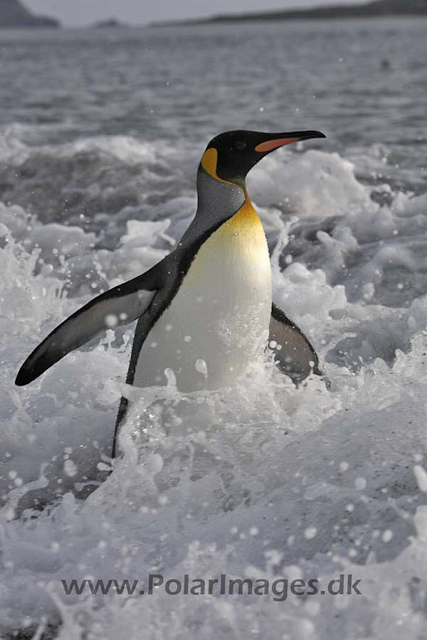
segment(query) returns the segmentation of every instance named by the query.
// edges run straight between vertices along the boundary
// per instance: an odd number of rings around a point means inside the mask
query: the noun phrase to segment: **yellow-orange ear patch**
[[[216,173],[217,165],[218,153],[215,148],[208,148],[204,153],[201,162],[202,166],[208,174],[216,180],[220,180]]]

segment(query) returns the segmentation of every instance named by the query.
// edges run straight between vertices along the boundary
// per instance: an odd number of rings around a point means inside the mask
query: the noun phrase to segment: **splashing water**
[[[41,145],[39,127],[17,126],[5,130],[0,149],[0,171],[4,200],[0,205],[1,329],[0,410],[1,434],[1,549],[0,630],[10,637],[18,628],[23,637],[94,638],[142,637],[143,631],[155,638],[281,638],[315,640],[325,638],[422,638],[425,630],[427,505],[426,417],[427,289],[427,197],[422,170],[396,169],[394,146],[367,144],[342,151],[299,148],[275,153],[253,171],[247,186],[262,218],[272,251],[274,299],[311,339],[331,381],[330,391],[315,377],[297,389],[265,358],[231,389],[182,395],[175,389],[172,375],[166,388],[126,389],[134,401],[122,434],[124,458],[110,460],[115,417],[130,354],[133,326],[107,332],[88,346],[67,356],[32,385],[19,390],[12,384],[21,361],[54,326],[97,293],[143,272],[172,249],[196,210],[192,176],[201,148],[183,135],[181,145],[135,135],[88,135]],[[232,577],[263,580],[317,578],[322,585],[346,573],[361,581],[361,595],[288,596],[280,602],[267,595],[169,595],[163,587],[143,596],[150,572],[168,579]],[[61,580],[140,580],[135,595],[65,594]]]

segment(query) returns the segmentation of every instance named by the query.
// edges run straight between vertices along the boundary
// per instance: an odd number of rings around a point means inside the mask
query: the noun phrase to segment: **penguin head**
[[[325,135],[317,131],[302,131],[283,133],[268,133],[240,130],[223,132],[213,138],[209,143],[203,155],[200,165],[210,176],[219,181],[244,186],[246,175],[259,161],[274,150],[291,143],[314,138],[325,138]]]

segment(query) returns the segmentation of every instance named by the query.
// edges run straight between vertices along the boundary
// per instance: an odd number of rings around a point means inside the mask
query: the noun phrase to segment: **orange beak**
[[[301,132],[295,132],[287,134],[277,134],[269,140],[262,142],[255,147],[255,151],[262,153],[268,153],[280,147],[300,141],[315,138],[323,138],[327,137],[323,133],[316,131],[303,131]]]

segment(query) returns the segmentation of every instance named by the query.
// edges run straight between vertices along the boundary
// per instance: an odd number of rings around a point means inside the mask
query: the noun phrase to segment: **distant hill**
[[[91,28],[95,29],[112,28],[128,28],[127,24],[123,23],[118,20],[114,18],[111,18],[106,20],[100,21],[92,25]]]
[[[182,22],[155,23],[151,26],[158,26],[188,24],[207,24],[223,22],[238,22],[278,20],[353,18],[397,16],[427,16],[427,0],[376,0],[367,4],[347,5],[336,5],[303,9],[292,9],[284,11],[273,11],[243,14],[225,14],[197,20],[189,20]]]
[[[52,18],[33,15],[19,0],[0,0],[0,28],[16,28],[23,27],[27,28],[36,27],[59,27],[60,25],[58,21]]]

